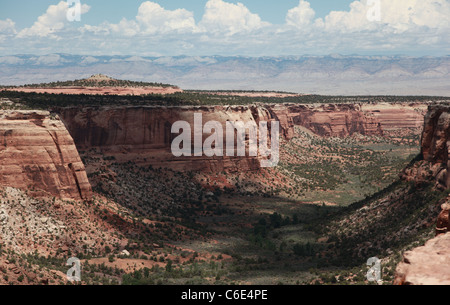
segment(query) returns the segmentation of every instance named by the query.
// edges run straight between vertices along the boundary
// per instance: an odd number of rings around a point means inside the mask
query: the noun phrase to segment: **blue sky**
[[[142,0],[86,0],[81,2],[91,6],[91,11],[83,16],[82,23],[93,24],[98,24],[104,21],[118,22],[124,17],[130,19],[135,17]],[[50,0],[0,0],[0,19],[5,19],[9,18],[15,21],[19,28],[29,27],[34,23],[38,16],[42,15],[50,5],[59,3],[58,1]],[[252,11],[260,15],[262,19],[274,23],[280,24],[284,22],[286,12],[298,4],[298,0],[243,0],[239,1],[229,1],[227,2],[236,3],[241,2]],[[197,21],[201,19],[207,0],[156,0],[160,5],[167,9],[173,10],[179,8],[184,8],[194,12],[194,16]],[[318,17],[325,17],[330,11],[337,10],[346,10],[353,1],[349,0],[314,0],[310,2]]]
[[[70,22],[65,15],[70,8],[65,0],[0,0],[0,55],[66,53],[85,55],[131,55],[144,56],[187,55],[232,55],[265,56],[315,54],[320,55],[336,53],[344,54],[383,55],[399,54],[417,56],[450,54],[450,0],[252,0],[155,0],[151,1],[135,0],[122,1],[114,0],[80,0],[81,21]]]

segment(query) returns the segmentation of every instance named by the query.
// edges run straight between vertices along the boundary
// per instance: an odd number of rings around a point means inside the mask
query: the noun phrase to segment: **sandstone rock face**
[[[386,132],[422,127],[426,105],[381,104],[313,104],[307,105],[289,104],[249,106],[214,106],[160,107],[139,106],[131,107],[69,108],[57,109],[79,149],[84,151],[93,148],[100,149],[102,153],[114,156],[118,162],[136,161],[137,163],[168,167],[178,170],[235,171],[257,170],[260,166],[260,158],[249,157],[245,158],[221,157],[217,158],[187,157],[174,158],[170,149],[174,136],[171,132],[172,123],[181,120],[189,122],[193,129],[194,113],[201,113],[203,122],[216,121],[221,123],[225,131],[226,121],[261,122],[280,121],[280,135],[287,141],[294,136],[294,125],[301,125],[322,136],[331,137],[344,137],[359,133],[365,135],[382,135]],[[210,135],[202,135],[204,140]]]
[[[435,163],[442,163],[445,168],[448,168],[449,152],[450,130],[450,106],[430,106],[427,114],[425,117],[424,129],[422,139],[422,152],[424,160]]]
[[[400,285],[450,285],[450,268],[448,268],[448,259],[450,256],[450,232],[439,236],[427,242],[424,246],[416,248],[411,251],[405,253],[403,261],[398,266],[396,272],[396,278],[393,284]]]
[[[300,125],[305,127],[317,134],[326,137],[345,137],[353,134],[357,132],[364,135],[382,135],[383,132],[379,123],[374,117],[366,116],[361,110],[361,106],[354,104],[344,104],[342,105],[308,105],[292,106],[289,110],[294,116],[293,120],[296,125]]]
[[[0,111],[0,185],[9,186],[32,191],[37,195],[51,195],[66,199],[90,199],[92,192],[84,167],[72,138],[59,118],[51,116],[49,112],[41,111]]]
[[[439,214],[436,226],[436,235],[445,234],[445,233],[450,231],[450,220],[449,216],[450,212],[450,204],[448,203],[443,203],[441,207],[441,213]]]
[[[425,117],[422,136],[421,149],[423,160],[404,170],[401,176],[408,181],[435,181],[437,188],[442,190],[450,187],[450,175],[448,175],[450,147],[450,106],[440,105],[434,105],[429,107],[428,112]]]
[[[385,132],[409,129],[415,129],[423,127],[423,120],[426,110],[426,105],[422,104],[415,105],[393,104],[382,103],[372,104],[356,104],[300,105],[295,105],[289,106],[289,113],[293,118],[294,124],[304,126],[319,135],[327,137],[343,137],[350,136],[356,133],[364,135],[377,135],[382,136]]]
[[[404,260],[397,268],[395,284],[410,285],[450,285],[450,270],[448,267],[448,262],[450,255],[450,227],[449,212],[450,210],[449,197],[447,201],[441,205],[441,212],[438,217],[436,225],[436,233],[437,237],[427,242],[425,246],[414,249],[404,254]],[[450,188],[450,178],[448,174],[450,147],[450,106],[440,105],[433,105],[428,108],[428,112],[425,117],[422,138],[421,149],[423,160],[416,162],[411,166],[405,169],[401,175],[402,178],[408,181],[413,181],[417,183],[435,181],[437,189],[444,190]]]
[[[226,170],[231,171],[248,171],[260,169],[260,157],[198,157],[174,157],[171,151],[171,145],[173,140],[177,135],[171,132],[172,125],[179,120],[190,123],[192,134],[192,143],[194,143],[194,113],[202,114],[202,124],[211,121],[221,122],[224,132],[227,121],[238,121],[247,122],[254,121],[257,125],[261,121],[271,122],[280,121],[280,135],[288,140],[293,134],[293,124],[284,107],[275,106],[269,107],[248,106],[182,107],[147,107],[112,107],[90,108],[66,108],[58,110],[74,140],[79,150],[83,151],[93,148],[100,149],[104,154],[114,156],[118,162],[126,162],[132,160],[137,163],[168,167],[178,170],[203,170],[215,172]],[[203,141],[211,135],[202,134]]]

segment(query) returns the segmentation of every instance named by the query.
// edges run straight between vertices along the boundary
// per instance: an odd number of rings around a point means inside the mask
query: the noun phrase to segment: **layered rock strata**
[[[44,111],[0,111],[0,185],[9,186],[30,191],[37,195],[56,196],[65,199],[90,199],[92,192],[84,167],[72,138],[63,124],[58,117]]]
[[[408,181],[423,182],[436,181],[436,188],[443,190],[450,187],[450,176],[448,172],[449,165],[450,143],[450,106],[440,105],[434,105],[429,107],[428,112],[425,117],[423,131],[421,141],[421,151],[422,159],[411,166],[405,169],[401,175],[403,179]]]
[[[356,133],[364,135],[377,135],[381,136],[387,132],[409,129],[417,130],[423,127],[423,118],[426,112],[426,104],[393,104],[383,103],[365,104],[355,103],[353,104],[325,104],[303,105],[294,105],[288,106],[289,115],[293,118],[294,123],[305,127],[317,134],[326,137],[343,137],[350,136]]]
[[[192,132],[192,143],[194,143],[194,114],[202,114],[202,124],[211,121],[216,121],[222,124],[223,131],[225,131],[227,122],[241,121],[245,123],[253,121],[258,125],[261,121],[268,122],[269,128],[272,121],[280,121],[280,135],[287,140],[293,135],[293,124],[289,116],[283,112],[284,107],[273,106],[269,108],[254,106],[216,106],[214,107],[112,107],[90,108],[66,108],[58,110],[74,140],[79,150],[84,151],[91,149],[98,149],[104,154],[113,156],[118,162],[134,161],[140,164],[147,164],[172,168],[176,170],[202,170],[214,172],[227,171],[250,171],[260,169],[260,157],[226,157],[174,157],[171,150],[172,141],[177,135],[172,133],[172,125],[178,121],[185,121],[190,124]],[[201,134],[203,142],[211,134]]]
[[[237,171],[255,170],[259,168],[261,159],[252,157],[243,158],[223,157],[214,158],[196,157],[173,157],[170,149],[174,135],[170,132],[174,122],[181,120],[189,122],[193,129],[194,113],[201,113],[203,122],[216,121],[221,123],[225,131],[226,121],[253,121],[257,124],[261,121],[271,122],[276,121],[280,122],[280,134],[286,141],[294,137],[294,126],[298,125],[306,127],[318,135],[328,137],[346,137],[357,133],[365,135],[376,135],[381,136],[386,132],[397,130],[402,131],[421,128],[426,105],[406,105],[402,104],[392,105],[382,103],[380,104],[317,104],[303,105],[293,104],[237,106],[217,106],[155,107],[145,106],[123,107],[94,107],[80,108],[76,107],[57,109],[79,149],[85,151],[94,148],[105,154],[114,156],[119,162],[132,160],[140,163],[168,167],[178,170]],[[203,139],[207,138],[209,134],[204,134]]]
[[[404,254],[404,260],[397,266],[395,284],[404,285],[450,285],[450,270],[447,266],[450,258],[450,223],[449,219],[450,205],[450,198],[447,198],[446,202],[441,205],[441,212],[438,217],[436,225],[436,233],[437,237],[428,241],[424,246],[414,249]],[[416,162],[402,172],[401,177],[406,180],[418,183],[434,181],[437,189],[445,190],[450,187],[450,176],[448,172],[449,167],[450,143],[450,106],[446,105],[434,105],[429,107],[428,112],[425,117],[421,145],[421,150],[422,160]]]

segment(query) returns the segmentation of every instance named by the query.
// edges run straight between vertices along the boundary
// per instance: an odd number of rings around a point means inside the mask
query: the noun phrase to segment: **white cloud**
[[[0,64],[4,64],[13,65],[23,64],[24,62],[24,60],[18,57],[14,56],[3,56],[5,57],[0,57]]]
[[[186,32],[192,32],[195,28],[194,14],[186,9],[166,10],[158,4],[153,2],[149,1],[142,3],[138,10],[138,14],[136,19],[140,26],[142,33],[149,34],[175,32],[185,33]]]
[[[112,34],[130,37],[140,34],[145,35],[152,35],[172,33],[184,33],[193,32],[196,26],[193,13],[184,9],[168,10],[165,9],[158,4],[150,1],[141,3],[135,20],[128,20],[124,18],[117,24],[105,22],[98,26],[85,25],[81,30],[84,32],[91,32],[97,34]]]
[[[9,18],[5,20],[0,20],[0,35],[5,35],[16,34],[15,23]]]
[[[250,12],[250,10],[241,3],[236,4],[225,2],[221,0],[209,0],[205,6],[205,12],[202,19],[199,24],[199,28],[202,32],[213,33],[224,33],[230,35],[242,32],[250,32],[271,24],[262,21],[258,15]]]
[[[48,36],[58,31],[63,29],[65,25],[69,22],[67,19],[67,12],[69,7],[66,1],[61,1],[56,5],[50,5],[47,10],[44,14],[38,17],[38,19],[30,28],[26,28],[19,32],[18,37],[21,38],[21,37],[36,36],[43,37]],[[87,13],[91,7],[85,4],[82,4],[80,10],[81,8],[81,14]]]
[[[300,0],[299,5],[296,7],[289,10],[286,16],[286,23],[291,26],[294,26],[298,28],[303,28],[309,26],[315,16],[315,12],[311,7],[309,2],[302,0]]]
[[[130,21],[125,18],[124,18],[117,24],[107,24],[107,26],[113,33],[125,36],[133,36],[139,33],[140,32],[140,28],[139,26],[134,20],[130,20]]]
[[[91,64],[96,63],[99,61],[97,58],[90,56],[84,56],[81,62],[81,64],[85,64],[87,65]]]
[[[450,24],[450,1],[446,0],[380,0],[380,21],[376,22],[372,21],[367,18],[367,14],[371,6],[368,5],[366,0],[362,1],[354,1],[350,6],[350,11],[334,11],[325,17],[325,21],[319,20],[316,24],[323,26],[326,31],[356,32],[368,30],[383,30],[395,33],[402,33],[408,31],[417,31],[419,27],[424,27],[430,29],[436,29],[449,28]]]
[[[226,0],[207,0],[203,15],[197,25],[194,18],[194,13],[183,8],[172,10],[167,9],[152,1],[143,2],[137,9],[136,18],[124,19],[116,23],[105,22],[95,25],[74,23],[69,27],[66,19],[67,5],[65,1],[51,7],[29,28],[19,31],[11,19],[0,20],[0,37],[1,47],[8,46],[8,50],[0,49],[0,53],[11,54],[13,49],[17,53],[26,53],[47,54],[52,53],[107,54],[137,55],[142,56],[151,54],[166,55],[245,55],[254,56],[303,54],[362,53],[391,54],[395,53],[420,54],[450,54],[450,0],[381,0],[380,21],[370,21],[367,17],[369,7],[366,0],[353,1],[347,10],[330,12],[325,18],[316,18],[309,0],[298,0],[297,5],[286,12],[284,24],[271,24],[263,20],[241,3],[231,3]],[[27,39],[15,39],[15,37],[27,37]],[[59,44],[54,42],[55,37],[59,39]],[[85,7],[84,12],[90,9]]]
[[[53,66],[61,65],[62,64],[66,62],[67,61],[60,56],[61,55],[55,54],[51,54],[47,55],[40,56],[37,58],[33,58],[35,62],[34,65]]]

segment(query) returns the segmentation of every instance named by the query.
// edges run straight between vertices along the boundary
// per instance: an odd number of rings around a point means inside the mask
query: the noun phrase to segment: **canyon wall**
[[[450,196],[446,200],[441,206],[441,212],[438,217],[436,224],[436,233],[437,237],[428,241],[424,246],[416,248],[405,253],[402,262],[397,266],[394,284],[401,285],[446,285],[450,284],[450,269],[447,267],[450,256],[450,221],[449,217],[450,207]],[[413,181],[418,184],[426,182],[434,182],[436,189],[447,190],[450,186],[449,164],[450,146],[450,105],[433,105],[429,107],[424,120],[424,126],[422,135],[421,150],[421,159],[404,170],[401,176],[404,180]]]
[[[294,136],[294,126],[298,125],[306,127],[318,135],[328,137],[346,137],[356,133],[381,136],[386,133],[395,131],[416,130],[422,128],[426,105],[422,104],[413,105],[378,103],[380,104],[291,104],[236,106],[206,106],[164,107],[138,106],[116,107],[75,107],[56,109],[62,118],[79,149],[85,151],[93,148],[100,150],[102,154],[110,155],[120,162],[134,161],[138,163],[172,168],[176,170],[204,170],[213,172],[224,171],[246,171],[259,169],[261,157],[216,157],[212,158],[202,157],[174,157],[171,152],[171,145],[174,135],[170,132],[174,122],[181,120],[189,122],[193,131],[194,113],[202,113],[203,124],[209,121],[219,121],[225,130],[226,121],[253,121],[257,124],[261,121],[280,121],[280,136],[287,141]],[[202,134],[204,141],[210,134]]]
[[[248,171],[260,169],[261,157],[174,157],[171,151],[172,140],[178,135],[171,133],[172,125],[178,121],[186,121],[191,125],[192,133],[192,139],[194,139],[194,113],[202,113],[202,124],[211,121],[221,122],[224,132],[226,128],[226,121],[233,121],[254,122],[267,121],[270,128],[270,121],[280,121],[280,135],[287,140],[293,136],[293,124],[290,118],[284,111],[285,107],[273,106],[269,108],[254,106],[222,106],[200,107],[189,106],[185,107],[137,107],[64,108],[57,110],[60,114],[80,151],[95,149],[100,150],[103,154],[112,156],[119,162],[133,161],[139,164],[144,164],[167,167],[177,170],[201,170],[214,172],[227,171]],[[208,138],[211,134],[201,134],[202,140]]]
[[[401,175],[403,179],[410,181],[414,181],[418,183],[423,182],[436,181],[436,188],[443,190],[450,187],[450,176],[448,172],[449,165],[450,143],[450,106],[442,105],[431,105],[429,108],[424,120],[424,124],[421,143],[421,149],[422,159],[411,166],[405,169]]]
[[[90,199],[92,192],[84,167],[72,138],[62,122],[56,117],[51,117],[49,112],[41,111],[0,111],[0,185],[9,186],[30,191],[34,194],[40,196],[55,196],[65,199]]]
[[[423,118],[426,112],[426,104],[391,104],[385,103],[363,104],[355,103],[353,104],[326,104],[304,105],[294,105],[288,106],[288,111],[295,124],[303,126],[317,134],[326,137],[343,137],[350,136],[356,133],[364,135],[376,135],[381,136],[387,133],[409,130],[417,130],[422,128],[423,124]]]

